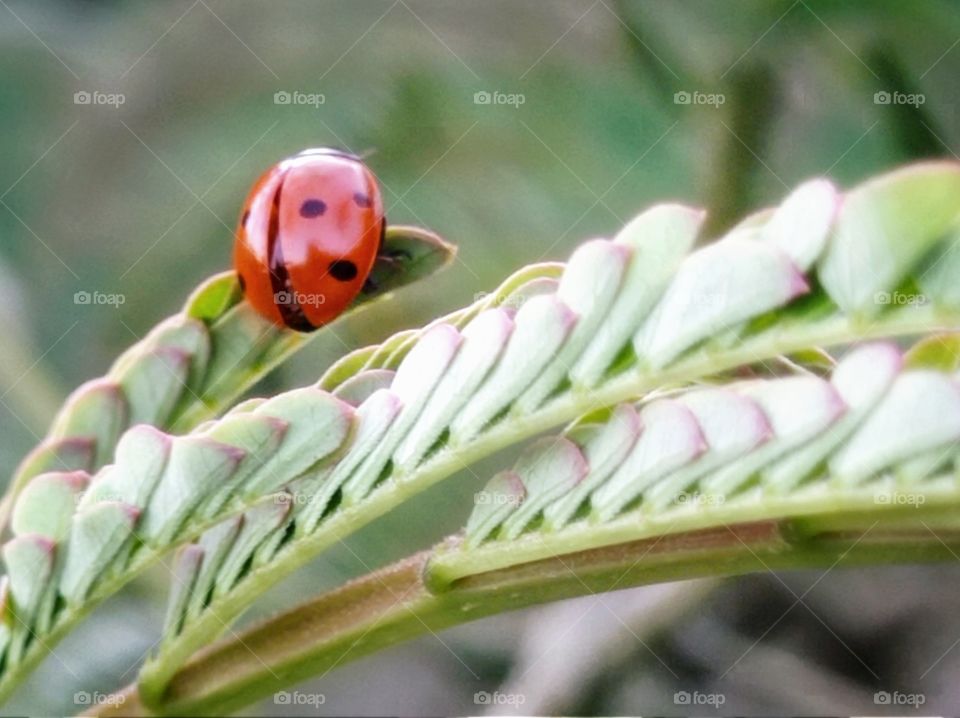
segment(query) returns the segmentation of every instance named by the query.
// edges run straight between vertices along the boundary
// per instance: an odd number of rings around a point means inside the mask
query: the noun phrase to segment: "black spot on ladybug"
[[[353,199],[355,203],[359,206],[363,208],[370,208],[372,204],[371,198],[366,194],[358,192],[353,195]]]
[[[314,218],[323,215],[326,210],[326,205],[321,199],[307,199],[302,204],[300,208],[300,215],[305,218]]]
[[[246,284],[243,276],[238,274],[238,278],[239,286],[241,292],[245,292],[246,288]]]
[[[358,272],[357,266],[352,262],[348,260],[336,260],[330,263],[328,270],[331,276],[337,280],[345,282],[353,280],[357,276]]]
[[[250,212],[249,210],[246,210],[243,214],[241,221],[241,225],[245,227],[246,224],[249,218]]]

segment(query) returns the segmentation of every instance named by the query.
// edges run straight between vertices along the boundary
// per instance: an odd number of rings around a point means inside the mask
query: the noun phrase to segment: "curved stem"
[[[417,636],[494,614],[553,600],[652,583],[709,576],[733,576],[756,571],[953,560],[960,547],[960,532],[933,533],[888,529],[829,531],[809,536],[788,521],[761,521],[657,537],[547,559],[463,578],[437,593],[424,582],[424,572],[433,552],[423,552],[314,599],[289,612],[249,628],[236,637],[203,649],[172,678],[158,712],[163,715],[211,715],[229,713],[307,678],[323,675],[340,665]],[[96,715],[151,715],[133,685],[98,710]]]

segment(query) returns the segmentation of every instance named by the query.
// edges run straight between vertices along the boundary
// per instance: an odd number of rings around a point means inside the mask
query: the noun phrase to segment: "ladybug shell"
[[[310,331],[332,321],[348,307],[362,288],[376,258],[385,229],[382,199],[374,174],[357,158],[337,150],[308,150],[277,164],[260,177],[247,198],[236,234],[234,264],[248,300],[258,313],[276,323],[300,331]]]

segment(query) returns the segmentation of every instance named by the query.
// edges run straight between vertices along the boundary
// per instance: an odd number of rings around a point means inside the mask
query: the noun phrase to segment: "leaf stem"
[[[554,600],[658,582],[712,576],[734,576],[756,571],[952,560],[960,545],[960,532],[940,533],[877,529],[826,532],[812,537],[795,531],[791,521],[760,521],[657,537],[555,557],[463,578],[437,593],[424,582],[424,572],[432,552],[420,553],[316,598],[284,614],[251,627],[233,639],[209,646],[193,657],[171,680],[158,714],[216,715],[231,712],[309,677],[323,675],[346,662],[431,631],[437,631],[497,613]],[[99,708],[96,715],[151,715],[133,685]]]

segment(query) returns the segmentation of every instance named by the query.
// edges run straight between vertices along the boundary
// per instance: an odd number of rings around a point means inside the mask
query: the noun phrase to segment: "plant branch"
[[[215,715],[229,713],[277,691],[397,643],[494,614],[554,600],[665,581],[712,576],[732,576],[759,571],[953,560],[960,547],[960,532],[940,533],[939,538],[928,532],[871,529],[822,533],[812,536],[796,531],[792,521],[762,521],[652,538],[565,555],[462,578],[444,590],[433,593],[423,577],[433,552],[424,552],[352,582],[339,589],[320,596],[287,613],[246,629],[238,637],[203,649],[172,678],[159,714]],[[95,715],[151,715],[132,685]]]

